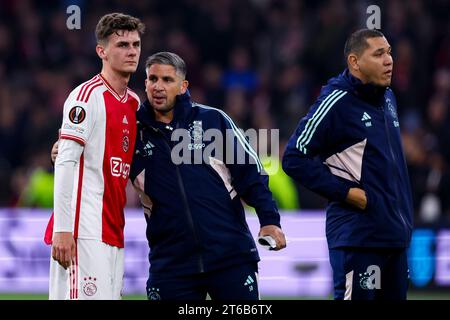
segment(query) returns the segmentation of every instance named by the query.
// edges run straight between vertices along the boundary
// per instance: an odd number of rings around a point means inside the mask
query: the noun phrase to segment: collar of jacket
[[[384,97],[387,87],[382,87],[371,84],[363,84],[360,79],[353,76],[347,68],[346,68],[339,78],[340,78],[345,82],[348,87],[355,96],[368,103],[377,107],[380,107],[384,101]]]
[[[177,123],[183,120],[186,116],[188,112],[188,108],[192,108],[191,98],[188,89],[185,94],[177,95],[174,107],[174,116],[170,124],[171,126],[175,128]],[[148,99],[141,104],[137,113],[137,120],[143,124],[154,128],[157,127],[157,122],[155,118],[155,113]]]

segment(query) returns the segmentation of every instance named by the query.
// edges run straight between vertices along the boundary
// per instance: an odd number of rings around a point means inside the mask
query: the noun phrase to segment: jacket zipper
[[[178,181],[179,186],[184,203],[186,216],[187,216],[189,225],[194,236],[194,240],[198,248],[200,248],[200,242],[195,229],[191,211],[189,207],[187,198],[179,167],[175,165]],[[171,148],[166,136],[159,128],[155,128],[157,132],[161,134],[166,145],[169,151],[169,155],[171,152]],[[204,271],[204,266],[203,257],[199,251],[199,258],[198,262],[199,270],[202,274]]]
[[[383,118],[384,118],[386,134],[389,147],[394,166],[396,163],[396,161],[394,153],[392,147],[391,141],[387,119],[385,113],[384,106],[381,107],[383,114]],[[407,225],[405,220],[403,216],[400,211],[396,208],[396,210],[401,219],[402,222],[405,230],[407,233],[407,234],[409,238],[409,233]],[[396,201],[398,205],[398,196],[397,194]],[[397,175],[398,173],[398,168],[397,170]],[[398,192],[397,189],[396,192]]]

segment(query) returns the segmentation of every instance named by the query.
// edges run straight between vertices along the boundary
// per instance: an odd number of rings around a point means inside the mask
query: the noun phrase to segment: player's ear
[[[96,48],[96,52],[99,57],[103,60],[104,59],[106,59],[105,47],[100,44],[97,44]]]
[[[180,90],[181,94],[182,94],[186,93],[189,83],[187,80],[183,80],[181,84],[181,86]]]

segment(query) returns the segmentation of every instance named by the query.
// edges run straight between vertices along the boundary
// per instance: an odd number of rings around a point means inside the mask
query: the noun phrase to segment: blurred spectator
[[[223,79],[223,85],[225,89],[240,88],[247,92],[253,92],[257,85],[257,75],[252,69],[250,65],[250,57],[248,52],[245,48],[241,47],[237,47],[232,50],[230,56],[230,67],[224,72]]]
[[[209,63],[203,66],[203,74],[202,85],[205,91],[205,104],[210,106],[219,107],[223,106],[224,98],[224,89],[221,82],[222,78],[222,71],[221,67],[217,64]]]

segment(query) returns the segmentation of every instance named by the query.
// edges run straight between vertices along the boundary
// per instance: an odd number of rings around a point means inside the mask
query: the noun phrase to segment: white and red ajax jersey
[[[124,244],[123,232],[125,223],[124,216],[124,207],[126,203],[126,186],[133,154],[136,134],[136,112],[140,104],[138,96],[129,89],[121,98],[100,74],[82,84],[72,91],[64,105],[64,112],[60,138],[73,140],[85,146],[84,150],[78,163],[77,168],[71,207],[74,219],[74,238],[97,239],[110,245],[122,248]]]

